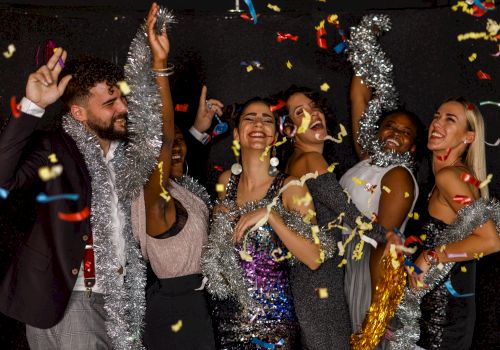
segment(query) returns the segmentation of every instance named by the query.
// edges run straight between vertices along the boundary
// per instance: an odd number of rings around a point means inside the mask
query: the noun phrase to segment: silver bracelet
[[[153,70],[153,74],[154,73],[156,77],[167,77],[174,74],[174,72],[172,69],[171,71],[159,72]]]
[[[175,67],[175,65],[171,63],[168,63],[166,68],[159,68],[157,69],[153,68],[151,69],[155,72],[158,72],[173,71]]]

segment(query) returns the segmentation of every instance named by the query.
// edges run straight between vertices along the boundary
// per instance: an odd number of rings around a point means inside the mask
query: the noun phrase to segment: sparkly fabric
[[[219,216],[214,221],[207,248],[202,257],[202,271],[208,277],[207,290],[219,297],[230,297],[225,301],[216,303],[214,314],[222,349],[255,349],[262,348],[252,342],[262,342],[273,345],[278,349],[293,349],[298,328],[289,283],[289,268],[287,259],[279,261],[272,256],[279,250],[279,256],[285,256],[288,251],[270,225],[266,224],[247,236],[246,251],[252,256],[252,261],[245,261],[239,258],[239,252],[243,246],[230,244],[232,229],[225,238],[231,250],[233,259],[227,265],[223,260],[213,261],[214,249],[218,245],[211,242],[218,233],[217,229],[225,230]],[[240,208],[236,207],[236,195],[239,177],[232,176],[227,188],[224,204],[230,211],[224,217],[224,222],[230,221],[232,228],[237,223],[241,215],[269,204],[279,191],[286,176],[280,173],[272,183],[264,199],[257,202],[247,204]],[[241,286],[235,286],[237,279],[232,283],[227,283],[225,292],[218,284],[234,278],[240,278]],[[244,288],[243,296],[236,288]],[[216,257],[224,259],[224,253]],[[244,299],[244,294],[252,300]],[[218,264],[218,270],[212,263]]]

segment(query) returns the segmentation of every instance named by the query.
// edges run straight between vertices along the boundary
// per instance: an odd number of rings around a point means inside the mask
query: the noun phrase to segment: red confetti
[[[188,110],[189,105],[187,104],[176,104],[175,109],[175,111],[183,112],[187,112]]]
[[[277,103],[277,104],[270,106],[271,113],[272,112],[274,112],[283,108],[286,104],[285,100],[279,99]]]
[[[404,244],[406,247],[410,247],[408,246],[413,243],[417,243],[421,245],[423,245],[423,243],[421,239],[418,237],[413,235],[405,239]]]
[[[88,207],[85,207],[84,209],[79,212],[75,213],[65,213],[59,212],[58,215],[59,219],[66,221],[74,222],[81,221],[85,219],[90,215],[90,211]]]
[[[460,176],[460,179],[465,182],[467,182],[471,184],[476,187],[480,187],[479,186],[481,182],[473,176],[470,174],[463,172],[462,172]]]
[[[247,21],[253,22],[253,17],[251,17],[247,14],[245,13],[243,13],[239,16],[243,19]],[[257,13],[257,18],[259,18],[261,14],[259,13]]]
[[[481,70],[478,70],[476,74],[479,79],[482,80],[490,80],[492,79],[490,75],[486,73]]]
[[[448,148],[446,155],[442,156],[437,156],[437,159],[440,161],[446,161],[448,158],[451,152],[451,148]]]
[[[279,32],[277,34],[277,42],[281,43],[282,42],[285,40],[299,41],[298,40],[299,36],[293,36],[293,35],[289,33],[285,33]]]
[[[326,28],[322,27],[318,29],[317,30],[316,34],[317,40],[317,46],[323,49],[327,49],[327,44],[326,39],[322,36],[324,36],[327,34],[325,29]]]
[[[16,98],[15,96],[12,96],[10,102],[11,112],[12,114],[15,118],[19,118],[21,115],[21,113],[17,103]]]
[[[474,104],[470,103],[467,105],[467,109],[471,111],[473,111],[475,108]]]
[[[217,165],[215,165],[214,168],[215,169],[220,172],[223,172],[223,168],[221,166]]]
[[[456,195],[453,197],[453,201],[454,201],[461,204],[468,204],[472,202],[472,199],[470,197],[462,195]]]

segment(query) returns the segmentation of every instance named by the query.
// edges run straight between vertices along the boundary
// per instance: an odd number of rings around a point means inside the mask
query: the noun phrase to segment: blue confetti
[[[44,193],[40,193],[36,198],[36,200],[40,203],[46,203],[62,199],[66,199],[75,201],[78,200],[79,196],[78,194],[63,194],[52,196],[48,196]]]
[[[342,42],[338,44],[334,47],[334,51],[338,54],[339,54],[347,48],[347,44],[346,42]]]
[[[452,296],[460,298],[462,298],[474,296],[474,293],[471,293],[461,294],[456,291],[452,285],[451,280],[448,279],[445,283],[445,285],[448,290]]]
[[[248,6],[250,14],[253,19],[254,24],[257,24],[257,15],[254,6],[252,2],[252,0],[245,0],[245,4]]]
[[[404,261],[404,265],[406,266],[413,267],[415,272],[415,273],[420,274],[422,273],[422,270],[416,265],[408,259],[405,259]]]
[[[4,199],[7,199],[8,195],[9,195],[9,191],[5,189],[0,187],[0,197]]]

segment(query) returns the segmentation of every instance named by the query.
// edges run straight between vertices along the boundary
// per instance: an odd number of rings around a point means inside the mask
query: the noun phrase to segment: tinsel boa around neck
[[[147,40],[145,23],[139,29],[131,44],[125,68],[125,77],[131,91],[127,97],[128,103],[128,121],[127,125],[129,136],[128,142],[121,142],[115,150],[112,162],[114,168],[116,181],[115,186],[118,199],[118,205],[125,218],[121,234],[125,242],[126,267],[124,266],[124,283],[117,272],[121,265],[116,254],[116,248],[111,239],[112,225],[110,208],[111,194],[111,185],[107,167],[97,137],[84,126],[69,115],[63,116],[63,130],[72,137],[84,159],[91,178],[91,213],[90,218],[95,259],[96,280],[103,290],[106,314],[106,330],[114,349],[144,349],[141,343],[145,303],[146,269],[138,244],[132,234],[130,211],[131,201],[140,191],[149,178],[154,167],[162,144],[161,102],[156,82],[151,70],[151,54]],[[173,21],[172,14],[162,7],[157,15],[158,28],[164,28]]]
[[[382,32],[390,30],[391,24],[388,15],[371,14],[363,17],[359,25],[351,29],[351,37],[349,41],[348,60],[352,63],[355,75],[361,77],[364,83],[372,89],[372,98],[369,102],[360,120],[360,130],[358,140],[363,152],[369,155],[373,164],[382,167],[393,165],[404,165],[409,168],[413,169],[413,160],[410,152],[401,153],[384,151],[383,143],[378,139],[378,128],[377,123],[383,112],[396,109],[398,98],[393,79],[393,66],[377,39]]]
[[[448,275],[455,263],[450,262],[444,264],[443,268],[439,269],[437,265],[433,265],[424,277],[424,282],[429,288],[413,290],[407,287],[402,300],[397,309],[394,317],[398,319],[403,325],[394,332],[391,342],[391,349],[396,350],[412,350],[420,337],[420,331],[419,320],[421,316],[420,303],[423,297],[446,279]],[[457,214],[457,218],[454,223],[450,225],[436,236],[436,246],[440,246],[462,240],[469,236],[475,228],[483,224],[490,219],[494,222],[497,231],[500,235],[500,203],[496,200],[479,199],[461,209]]]

